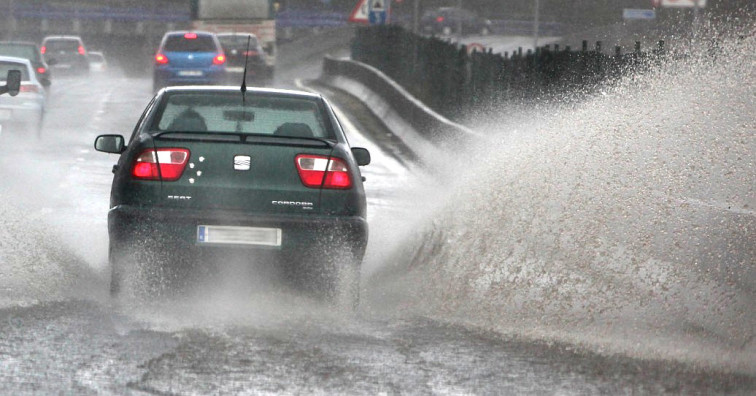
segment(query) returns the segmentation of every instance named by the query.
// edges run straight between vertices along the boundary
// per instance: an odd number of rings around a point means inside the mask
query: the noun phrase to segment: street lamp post
[[[420,0],[414,0],[413,9],[413,21],[412,30],[414,34],[418,34],[419,28],[419,16]]]
[[[538,47],[539,31],[539,24],[540,0],[535,0],[534,20],[533,27],[534,49],[534,53]]]

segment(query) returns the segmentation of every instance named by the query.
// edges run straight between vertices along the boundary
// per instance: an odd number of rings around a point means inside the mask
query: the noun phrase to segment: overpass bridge
[[[164,33],[169,30],[186,28],[191,20],[191,9],[190,0],[6,0],[0,0],[0,38],[7,40],[22,40],[40,42],[45,35],[70,34],[81,36],[90,50],[102,50],[112,59],[124,64],[125,68],[136,72],[150,65],[151,56]]]

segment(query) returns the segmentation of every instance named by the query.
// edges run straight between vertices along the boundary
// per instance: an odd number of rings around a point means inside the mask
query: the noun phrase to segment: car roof
[[[76,40],[81,41],[81,37],[80,36],[66,35],[57,35],[53,36],[46,36],[43,40],[43,41],[56,40]]]
[[[0,41],[0,44],[10,44],[15,45],[32,46],[37,47],[38,45],[37,43],[24,41]]]
[[[169,31],[164,34],[164,36],[183,35],[187,33],[194,33],[200,35],[207,35],[212,36],[216,34],[214,33],[209,31],[195,30],[177,30],[173,31]]]
[[[15,57],[5,56],[0,56],[0,62],[13,62],[25,64],[28,68],[31,68],[31,63],[28,59]]]
[[[224,93],[240,92],[240,86],[173,86],[162,89],[165,93],[175,93],[179,92],[192,93],[192,92],[203,93],[211,92]],[[270,88],[251,87],[247,89],[247,95],[264,94],[279,95],[295,97],[306,99],[322,99],[321,95],[305,91]]]
[[[20,63],[25,65],[27,69],[28,80],[36,84],[39,84],[30,61],[28,59],[15,57],[4,56],[0,56],[0,62],[13,62]],[[5,76],[0,76],[1,78]]]
[[[244,37],[251,36],[255,38],[257,38],[256,34],[251,33],[233,32],[219,32],[215,34],[220,37],[221,36],[239,36]]]

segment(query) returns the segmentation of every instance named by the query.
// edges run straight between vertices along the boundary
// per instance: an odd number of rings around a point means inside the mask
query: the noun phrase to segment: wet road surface
[[[669,362],[636,360],[620,357],[602,357],[565,346],[513,339],[461,326],[453,326],[425,318],[402,304],[385,278],[369,278],[363,285],[365,292],[361,310],[354,315],[270,285],[258,288],[231,273],[220,286],[210,285],[185,298],[172,301],[146,301],[138,298],[112,302],[107,295],[107,246],[106,217],[113,156],[93,152],[90,145],[99,133],[129,134],[150,96],[150,79],[126,79],[113,74],[87,80],[72,79],[55,81],[41,141],[17,136],[0,136],[0,176],[4,180],[0,194],[5,223],[0,293],[0,393],[153,394],[306,394],[594,394],[721,393],[748,394],[756,391],[756,378],[715,373]],[[419,203],[397,201],[403,196],[396,191],[421,171],[385,152],[370,139],[370,133],[387,135],[370,113],[337,92],[328,92],[336,105],[350,110],[350,122],[365,135],[354,139],[374,152],[374,164],[365,168],[372,224],[389,218],[400,223],[403,211],[411,210]],[[371,245],[371,271],[380,265],[384,227],[379,227]]]

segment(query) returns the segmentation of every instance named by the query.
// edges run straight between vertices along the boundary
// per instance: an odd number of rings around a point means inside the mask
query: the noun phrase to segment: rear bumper
[[[30,100],[23,105],[11,106],[0,104],[0,124],[36,125],[40,120],[44,113],[44,105],[42,100]]]
[[[204,69],[200,68],[196,69],[159,68],[154,70],[154,81],[163,85],[221,85],[225,84],[226,78],[226,72],[224,68],[218,67],[214,67],[209,69]],[[201,73],[201,75],[192,76],[180,75],[188,72],[197,73]]]
[[[348,216],[302,215],[264,215],[225,211],[204,211],[120,205],[110,209],[108,216],[108,225],[111,242],[153,240],[157,239],[161,245],[171,245],[181,248],[218,248],[218,245],[206,246],[198,242],[198,225],[237,226],[252,227],[280,228],[282,232],[281,245],[278,249],[285,251],[299,251],[303,249],[314,248],[324,243],[338,243],[348,245],[360,258],[364,253],[368,236],[368,226],[365,218]],[[271,247],[243,245],[224,245],[223,248],[256,249]]]

